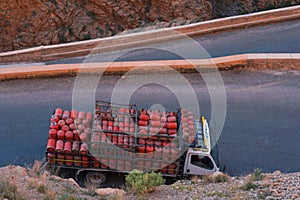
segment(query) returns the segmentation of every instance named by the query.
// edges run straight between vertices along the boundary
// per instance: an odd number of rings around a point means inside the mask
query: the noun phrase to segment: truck
[[[96,101],[95,105],[94,112],[88,112],[73,110],[64,110],[60,108],[55,109],[50,119],[50,129],[48,135],[48,140],[47,147],[45,152],[47,167],[53,171],[61,170],[73,172],[73,178],[80,183],[91,184],[100,187],[108,181],[108,176],[116,174],[127,175],[132,169],[137,169],[144,172],[159,172],[167,180],[176,180],[198,175],[211,174],[219,170],[218,149],[216,142],[212,149],[213,138],[207,121],[204,117],[195,117],[192,112],[182,108],[177,108],[173,111],[146,110],[134,104],[125,105],[103,101]]]

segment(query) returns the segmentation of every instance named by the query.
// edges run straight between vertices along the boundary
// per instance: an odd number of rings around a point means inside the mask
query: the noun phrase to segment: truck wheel
[[[94,186],[98,187],[106,181],[106,175],[102,173],[98,172],[88,172],[86,175],[86,184],[94,185]]]

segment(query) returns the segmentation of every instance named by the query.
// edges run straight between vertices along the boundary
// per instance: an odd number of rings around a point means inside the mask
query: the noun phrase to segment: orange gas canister
[[[50,122],[58,122],[59,120],[59,119],[56,115],[52,115],[50,119]]]
[[[50,129],[49,132],[49,138],[52,139],[56,139],[57,135],[57,130],[55,129]]]
[[[57,156],[57,164],[61,165],[64,164],[65,156],[66,155],[58,153]]]
[[[86,120],[91,121],[93,120],[93,114],[91,112],[87,112],[86,115]]]
[[[78,115],[78,119],[83,120],[86,118],[86,113],[82,111],[80,111]]]
[[[73,123],[75,121],[71,118],[67,118],[65,121],[67,125],[69,125]]]
[[[150,117],[151,120],[156,121],[160,121],[161,119],[161,117],[159,115],[155,114],[151,114]]]
[[[65,121],[64,120],[60,120],[56,123],[58,123],[59,127],[63,127],[61,126],[65,125]]]
[[[73,141],[73,132],[72,131],[68,131],[66,132],[65,133],[65,139],[71,141]]]
[[[59,130],[58,132],[57,130],[57,139],[60,140],[64,140],[65,138],[64,139],[65,133],[63,130]]]
[[[68,166],[72,166],[73,165],[73,161],[74,157],[73,155],[66,155],[66,165]]]
[[[78,141],[74,141],[72,147],[72,153],[74,154],[78,154],[80,149],[80,142]]]
[[[56,143],[56,147],[55,148],[56,152],[62,152],[64,148],[64,142],[61,140],[57,140]]]
[[[64,152],[68,154],[71,153],[72,149],[72,143],[70,142],[65,142],[64,147]]]
[[[176,117],[175,116],[171,116],[167,118],[167,121],[170,122],[176,122]]]
[[[69,126],[67,125],[63,125],[61,128],[61,130],[65,131],[65,132],[70,130]]]
[[[59,128],[59,127],[58,123],[55,122],[51,122],[50,125],[50,129],[54,129],[58,130]]]
[[[49,162],[54,164],[55,162],[55,154],[53,153],[48,153],[47,156],[47,158]]]
[[[175,122],[170,122],[168,123],[167,124],[167,128],[170,129],[177,129],[177,123]]]
[[[140,114],[139,120],[142,121],[149,121],[149,116],[146,114]]]
[[[71,110],[71,112],[70,117],[74,119],[77,119],[78,117],[78,111],[76,110]]]
[[[83,142],[87,142],[88,140],[89,135],[88,134],[84,132],[85,133],[81,133],[80,136],[79,136],[81,141]]]
[[[82,156],[82,166],[85,167],[89,167],[89,157],[87,156]]]
[[[55,150],[56,144],[56,140],[51,138],[52,139],[48,139],[47,147],[47,151],[49,152],[53,152]]]
[[[79,131],[77,130],[73,130],[73,135],[74,141],[79,141],[80,139],[79,135]]]
[[[160,128],[161,126],[161,122],[159,121],[151,121],[151,126],[154,127]]]
[[[83,155],[89,154],[88,153],[88,147],[86,143],[82,143],[84,144],[81,144],[79,153]]]
[[[76,156],[78,155],[74,156],[74,166],[81,166],[82,162],[81,160],[81,156]]]
[[[55,111],[54,115],[58,117],[60,119],[61,119],[63,114],[63,110],[61,108],[57,108]]]
[[[62,119],[65,120],[68,118],[70,118],[70,111],[66,110],[63,112]]]

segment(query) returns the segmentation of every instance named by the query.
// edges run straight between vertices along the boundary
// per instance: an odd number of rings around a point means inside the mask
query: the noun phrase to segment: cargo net
[[[151,171],[160,172],[166,176],[175,176],[181,173],[181,156],[185,151],[185,147],[190,145],[194,142],[195,134],[194,120],[192,113],[182,109],[175,112],[164,112],[139,109],[134,105],[128,105],[112,104],[108,102],[97,101],[94,114],[91,113],[79,112],[75,110],[69,111],[60,109],[56,109],[50,120],[51,121],[46,156],[48,163],[55,165],[62,165],[68,167],[95,168],[102,170],[128,172],[135,168],[144,171]],[[181,125],[181,130],[178,125]]]

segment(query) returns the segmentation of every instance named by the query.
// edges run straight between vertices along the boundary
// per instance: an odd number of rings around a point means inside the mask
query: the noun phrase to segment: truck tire
[[[94,186],[99,187],[106,181],[106,175],[104,173],[98,172],[87,172],[86,175],[86,184],[89,184]]]

